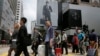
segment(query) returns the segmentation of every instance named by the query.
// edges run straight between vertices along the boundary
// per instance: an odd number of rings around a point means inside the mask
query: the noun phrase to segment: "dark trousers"
[[[86,46],[86,53],[88,50],[89,46]]]
[[[79,50],[78,45],[73,44],[73,48],[72,52],[74,53],[79,53]],[[75,51],[76,51],[77,52],[75,52]]]
[[[25,56],[29,56],[28,49],[27,51],[27,46],[23,45],[18,45],[16,51],[15,56],[20,56],[22,52],[22,50]]]
[[[52,53],[52,48],[50,48],[50,44],[51,43],[47,42],[45,44],[45,56],[50,56],[48,55],[53,56],[54,56]]]
[[[35,56],[36,56],[38,47],[38,43],[34,44],[33,42],[32,49],[35,54]]]
[[[66,52],[67,55],[68,53],[68,47],[66,42],[64,41],[62,41],[62,55],[63,53],[63,48],[65,48]]]
[[[47,42],[45,44],[45,56],[49,56],[49,52],[50,44],[51,43]]]

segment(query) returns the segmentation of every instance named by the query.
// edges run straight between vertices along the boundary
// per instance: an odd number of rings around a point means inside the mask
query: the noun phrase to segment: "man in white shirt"
[[[65,48],[66,52],[67,55],[68,53],[67,42],[67,35],[64,30],[62,33],[62,55],[63,53],[63,48]]]

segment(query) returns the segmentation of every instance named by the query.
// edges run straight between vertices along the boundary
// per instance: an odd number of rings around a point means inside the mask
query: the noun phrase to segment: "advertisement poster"
[[[40,26],[45,26],[45,21],[47,20],[51,21],[53,27],[54,26],[58,26],[58,2],[56,1],[52,1],[42,0],[38,0],[37,3],[37,25]]]

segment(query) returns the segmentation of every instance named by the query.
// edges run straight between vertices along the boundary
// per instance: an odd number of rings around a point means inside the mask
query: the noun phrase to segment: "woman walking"
[[[16,51],[16,44],[18,33],[19,28],[19,24],[15,24],[14,27],[14,31],[11,38],[11,43],[10,48],[8,52],[8,56],[11,56],[11,54],[13,50]]]

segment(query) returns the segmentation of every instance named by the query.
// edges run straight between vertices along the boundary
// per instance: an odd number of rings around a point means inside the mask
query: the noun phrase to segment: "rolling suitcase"
[[[62,52],[61,48],[56,48],[55,51],[56,56],[62,56]]]

